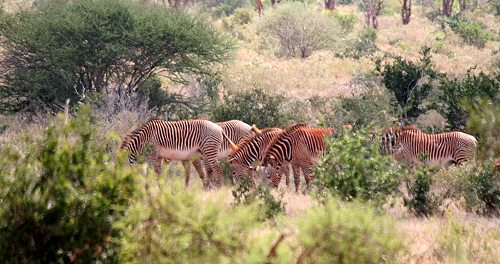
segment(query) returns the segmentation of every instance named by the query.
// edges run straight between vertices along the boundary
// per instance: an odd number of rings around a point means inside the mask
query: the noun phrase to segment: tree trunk
[[[324,0],[325,5],[325,9],[328,10],[334,10],[335,8],[335,4],[336,0]]]
[[[403,4],[401,11],[403,25],[405,25],[409,24],[411,15],[411,8],[412,4],[411,0],[402,0],[404,1]]]
[[[256,0],[256,3],[259,15],[262,15],[263,9],[263,5],[261,0]]]
[[[460,8],[460,12],[462,13],[466,11],[467,5],[466,7],[467,3],[466,0],[459,0]]]
[[[455,0],[443,0],[443,15],[448,16],[446,17],[451,17],[452,13],[452,9],[454,1]]]

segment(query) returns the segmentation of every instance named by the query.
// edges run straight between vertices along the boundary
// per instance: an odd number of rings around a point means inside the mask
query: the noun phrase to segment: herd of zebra
[[[215,123],[207,120],[190,120],[174,121],[150,120],[141,127],[127,134],[120,145],[120,149],[128,152],[128,159],[131,164],[135,162],[138,154],[142,152],[146,143],[152,144],[155,148],[150,158],[155,162],[154,168],[157,173],[161,173],[163,162],[167,163],[173,160],[182,161],[186,174],[185,185],[189,185],[189,170],[191,161],[202,180],[204,188],[209,188],[213,178],[217,186],[222,185],[222,170],[218,161],[226,159],[230,164],[233,180],[239,183],[248,174],[253,183],[256,169],[255,163],[265,168],[266,175],[273,187],[277,187],[285,174],[286,185],[289,186],[289,163],[293,171],[295,190],[299,192],[300,176],[301,171],[304,176],[308,189],[312,180],[312,167],[319,162],[321,155],[326,151],[325,138],[335,134],[334,128],[317,128],[302,124],[295,124],[284,129],[276,128],[266,128],[261,130],[238,120]],[[420,131],[413,126],[402,126],[400,127],[390,127],[373,134],[373,139],[380,139],[381,147],[384,152],[394,155],[397,160],[405,160],[418,165],[424,159],[426,164],[446,167],[452,164],[459,164],[476,159],[477,141],[473,136],[460,132],[450,132],[438,134],[427,134]],[[351,125],[346,125],[343,129],[352,129]]]

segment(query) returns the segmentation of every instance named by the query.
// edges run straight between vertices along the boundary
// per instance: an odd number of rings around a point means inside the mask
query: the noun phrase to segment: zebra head
[[[240,162],[235,158],[230,158],[228,161],[230,165],[230,168],[232,172],[232,177],[234,182],[236,183],[240,183],[244,176],[246,175],[251,178],[254,178],[255,168],[251,166],[247,166]]]

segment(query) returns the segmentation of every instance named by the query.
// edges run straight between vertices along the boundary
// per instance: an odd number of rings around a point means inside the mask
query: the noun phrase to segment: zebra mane
[[[290,126],[289,126],[284,129],[284,133],[288,133],[300,128],[307,127],[309,127],[309,125],[305,123],[299,123],[301,124],[297,124]]]

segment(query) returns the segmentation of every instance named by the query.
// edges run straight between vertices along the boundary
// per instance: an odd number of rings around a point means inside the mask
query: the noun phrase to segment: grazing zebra
[[[238,145],[236,150],[231,153],[228,158],[232,172],[232,175],[235,182],[240,182],[245,174],[252,176],[254,172],[254,168],[252,166],[255,161],[262,161],[263,154],[268,145],[278,136],[284,132],[284,130],[277,128],[267,128],[262,130],[260,134],[253,134],[243,137]],[[281,174],[285,174],[286,184],[289,187],[289,169],[286,164],[279,173],[281,179]],[[254,183],[252,177],[251,179],[252,183]]]
[[[254,125],[251,126],[239,120],[232,120],[228,121],[215,123],[223,129],[223,133],[227,136],[223,140],[217,156],[217,160],[222,160],[226,159],[235,147],[234,142],[238,143],[244,136],[249,135],[253,135],[256,133],[260,133],[260,130]],[[206,173],[203,168],[202,161],[201,157],[193,161],[193,165],[195,168],[199,176],[202,180],[206,177]],[[189,167],[189,164],[186,165]]]
[[[476,158],[477,144],[477,140],[473,136],[460,132],[451,132],[436,134],[427,134],[420,131],[413,126],[405,126],[403,127],[390,127],[385,130],[381,138],[381,147],[383,151],[393,155],[398,160],[405,160],[416,165],[421,165],[422,162],[431,166],[436,166],[447,167],[453,164],[461,164],[465,162],[474,162]]]
[[[268,176],[274,188],[278,186],[280,178],[275,171],[279,171],[285,161],[292,163],[296,193],[299,191],[300,175],[300,170],[302,170],[308,189],[312,180],[312,166],[318,162],[321,154],[325,151],[325,136],[332,135],[334,131],[332,128],[314,128],[308,127],[302,124],[299,124],[288,128],[269,145],[264,154],[262,165],[269,168]]]
[[[201,154],[205,164],[205,168],[209,177],[203,181],[204,187],[207,189],[214,172],[217,175],[216,182],[219,186],[222,182],[222,171],[217,159],[224,135],[221,126],[206,120],[192,120],[174,121],[170,122],[161,120],[150,120],[141,127],[127,134],[120,145],[120,149],[126,149],[129,153],[129,163],[135,163],[138,153],[142,152],[145,144],[150,143],[154,145],[155,150],[151,157],[155,162],[155,171],[161,174],[161,166],[162,160],[182,160],[186,174],[185,185],[189,186],[189,161]]]

